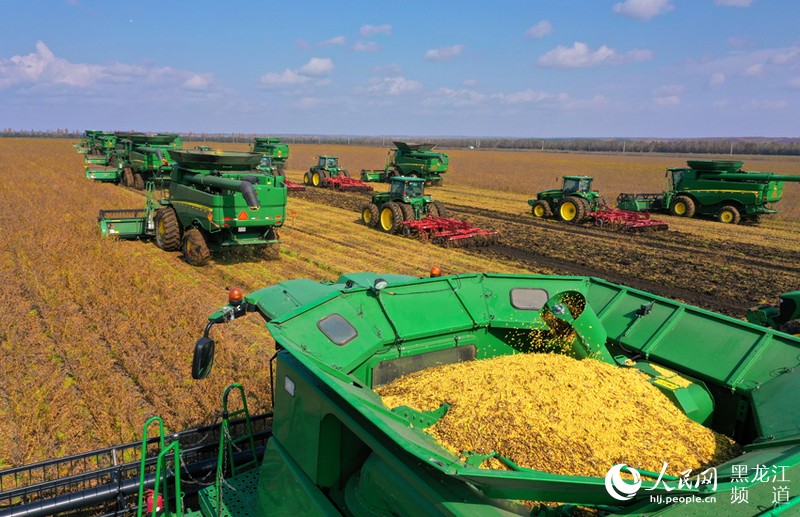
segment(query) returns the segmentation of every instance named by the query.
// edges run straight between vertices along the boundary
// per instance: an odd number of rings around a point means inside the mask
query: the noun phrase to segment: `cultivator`
[[[321,183],[324,187],[336,190],[348,192],[372,192],[374,188],[361,180],[341,175],[340,176],[327,178]]]
[[[288,191],[291,192],[297,192],[304,191],[306,190],[305,185],[296,183],[288,180],[284,178],[284,183],[286,186]]]
[[[403,222],[402,233],[406,236],[416,236],[422,240],[446,247],[480,247],[493,245],[499,241],[499,232],[484,229],[474,226],[466,221],[452,218],[429,215],[419,220],[412,220]]]
[[[597,226],[615,231],[626,231],[630,232],[649,231],[661,231],[668,230],[668,223],[660,220],[652,219],[649,213],[645,212],[637,212],[604,206],[596,211],[587,214],[588,218],[593,220]]]

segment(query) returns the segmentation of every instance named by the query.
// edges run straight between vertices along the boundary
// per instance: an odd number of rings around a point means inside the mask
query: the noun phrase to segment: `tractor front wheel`
[[[550,205],[546,201],[542,200],[537,200],[532,206],[532,215],[537,218],[552,217],[552,211]]]
[[[727,224],[738,224],[741,220],[741,216],[739,211],[736,207],[732,206],[723,206],[717,215],[717,221]]]
[[[690,218],[694,216],[696,208],[694,201],[689,196],[679,195],[673,198],[669,210],[672,215]]]
[[[144,190],[145,186],[144,182],[143,177],[140,173],[136,173],[133,177],[133,187],[137,190]]]
[[[587,205],[582,198],[575,196],[569,196],[560,202],[557,210],[559,219],[564,222],[575,224],[581,223],[585,218]]]
[[[203,235],[199,229],[194,228],[185,232],[183,243],[183,253],[185,258],[188,263],[194,266],[202,266],[206,264],[210,258],[210,252]]]
[[[172,207],[166,207],[158,210],[154,218],[155,228],[155,240],[157,247],[165,251],[179,251],[181,244],[180,225],[176,214]]]
[[[384,204],[380,212],[380,228],[387,233],[396,233],[401,228],[403,220],[403,214],[402,210],[398,204],[394,202],[389,202]]]
[[[372,228],[376,227],[379,217],[379,211],[377,206],[373,203],[369,203],[362,208],[362,220],[367,227]]]
[[[305,172],[303,178],[303,184],[308,186],[312,186],[311,180],[311,176],[309,172]]]
[[[428,209],[431,216],[436,217],[443,217],[443,218],[447,217],[447,210],[445,206],[441,201],[435,200],[429,205]]]

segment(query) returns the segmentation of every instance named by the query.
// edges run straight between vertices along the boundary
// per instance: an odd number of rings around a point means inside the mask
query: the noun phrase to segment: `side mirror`
[[[192,379],[202,379],[208,376],[213,366],[214,352],[215,341],[205,336],[198,339],[195,345],[192,368]]]

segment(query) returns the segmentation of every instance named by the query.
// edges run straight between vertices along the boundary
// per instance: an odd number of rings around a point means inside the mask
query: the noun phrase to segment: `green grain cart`
[[[166,251],[182,251],[187,261],[194,265],[203,265],[209,260],[211,252],[242,246],[260,247],[267,258],[277,258],[279,239],[277,231],[285,221],[287,196],[282,177],[263,172],[258,169],[262,156],[256,153],[222,151],[174,150],[170,153],[176,164],[171,173],[168,196],[156,202],[149,196],[144,210],[105,210],[100,212],[99,223],[103,236],[111,235],[129,239],[153,237],[157,246]]]
[[[562,188],[543,191],[536,194],[536,198],[528,201],[534,217],[543,218],[556,216],[559,220],[570,223],[577,224],[585,222],[588,214],[596,211],[600,206],[600,192],[590,190],[593,177],[585,176],[564,176]]]
[[[112,180],[118,182],[125,186],[132,187],[138,190],[144,190],[145,184],[151,181],[163,186],[169,179],[174,163],[170,153],[183,148],[183,142],[177,133],[146,134],[142,133],[118,133],[114,157],[111,164],[118,167],[120,173]]]
[[[443,176],[447,171],[449,164],[449,157],[446,153],[434,151],[435,145],[430,143],[416,144],[411,144],[404,142],[394,141],[395,149],[389,151],[384,169],[374,170],[361,170],[361,180],[367,182],[373,182],[377,181],[386,182],[395,176],[405,176],[422,178],[431,185],[441,185],[443,181]]]
[[[800,358],[799,337],[596,278],[540,275],[472,274],[426,278],[394,274],[350,273],[331,283],[295,278],[244,295],[232,289],[228,304],[209,316],[203,335],[196,343],[191,375],[198,380],[210,374],[214,358],[214,327],[247,317],[261,317],[275,340],[276,353],[268,363],[273,410],[259,419],[249,413],[241,385],[225,389],[221,425],[171,435],[158,418],[158,435],[144,440],[154,450],[140,459],[116,453],[114,462],[99,466],[88,484],[83,476],[43,483],[34,473],[43,472],[42,463],[10,471],[0,497],[14,515],[44,515],[105,506],[102,514],[130,508],[142,515],[233,516],[287,515],[408,516],[568,516],[572,515],[684,517],[688,515],[793,516],[800,510]],[[570,331],[561,353],[596,359],[640,377],[690,419],[738,441],[744,448],[740,456],[677,476],[639,469],[636,465],[602,465],[606,478],[550,473],[520,466],[513,456],[493,451],[447,450],[427,431],[450,411],[447,399],[432,411],[387,406],[375,390],[401,376],[432,367],[516,354],[539,353],[530,343],[556,328]],[[535,407],[498,407],[494,411],[558,425],[560,416]],[[624,447],[631,432],[655,436],[661,429],[644,429],[622,422],[607,431]],[[576,382],[573,388],[591,398],[593,390],[608,389],[599,377],[595,383]],[[486,381],[480,388],[497,392],[516,389]],[[615,394],[620,404],[635,405],[638,401],[623,391]],[[563,442],[541,455],[569,453]],[[633,475],[626,479],[618,475],[623,466]],[[229,395],[238,395],[242,402],[234,407]],[[216,460],[201,453],[217,450]],[[252,344],[227,342],[228,348]],[[503,429],[485,429],[502,437]],[[592,436],[575,436],[591,444]],[[267,420],[266,432],[256,424]],[[18,487],[28,479],[30,488]]]
[[[285,175],[285,165],[289,155],[289,148],[288,144],[282,143],[280,138],[270,137],[255,137],[251,146],[253,152],[272,157],[272,163],[277,169],[279,175]]]
[[[621,209],[637,211],[667,211],[673,215],[683,217],[692,217],[699,215],[715,217],[718,221],[728,224],[737,224],[743,221],[757,222],[761,214],[770,214],[779,212],[767,205],[780,201],[785,181],[800,182],[800,175],[783,175],[774,173],[745,171],[741,170],[743,162],[738,161],[704,160],[689,160],[686,167],[666,169],[667,188],[661,193],[647,193],[643,194],[623,193],[617,197],[617,206]]]

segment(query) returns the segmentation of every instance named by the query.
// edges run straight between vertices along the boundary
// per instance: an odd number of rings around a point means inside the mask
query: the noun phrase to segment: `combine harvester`
[[[310,168],[308,172],[304,173],[303,181],[304,185],[353,192],[372,192],[373,188],[365,182],[351,177],[347,170],[339,167],[338,162],[338,157],[322,155],[318,157],[318,163]]]
[[[743,161],[699,160],[689,160],[686,167],[667,169],[666,176],[667,187],[662,193],[621,193],[617,199],[617,206],[622,209],[643,212],[658,211],[689,218],[699,215],[714,217],[717,221],[727,224],[738,224],[742,222],[757,222],[762,214],[771,214],[779,212],[766,205],[780,201],[785,181],[800,182],[800,175],[784,175],[764,172],[742,171]]]
[[[172,170],[167,197],[156,201],[152,194],[148,194],[145,209],[101,210],[98,221],[103,236],[115,236],[125,239],[154,238],[156,245],[166,251],[182,251],[187,261],[193,265],[202,266],[209,260],[211,252],[238,246],[260,246],[267,258],[277,258],[279,240],[277,229],[286,221],[286,188],[281,177],[258,170],[262,157],[257,153],[223,151],[173,150],[171,154],[177,165]]]
[[[263,433],[248,412],[241,385],[229,386],[223,397],[222,426],[169,436],[156,416],[158,436],[143,441],[158,449],[145,458],[111,463],[89,474],[53,480],[40,479],[47,466],[77,457],[0,472],[0,506],[6,515],[33,516],[95,509],[96,514],[138,510],[140,514],[203,516],[315,515],[382,516],[398,515],[509,516],[567,516],[571,515],[683,517],[687,515],[792,516],[800,510],[800,370],[800,338],[597,278],[535,275],[472,274],[427,278],[391,274],[355,273],[341,276],[335,283],[293,279],[243,295],[238,289],[230,290],[229,303],[211,315],[195,349],[191,375],[198,380],[210,374],[214,358],[213,328],[253,314],[262,317],[276,342],[277,353],[269,364],[274,407]],[[611,474],[625,465],[601,465],[610,473],[604,477],[555,474],[519,466],[513,457],[446,449],[426,431],[449,413],[445,399],[438,410],[423,412],[407,407],[387,407],[375,390],[404,375],[439,365],[473,362],[513,354],[536,354],[522,337],[558,328],[571,330],[564,352],[583,360],[600,360],[610,368],[628,370],[659,391],[687,418],[736,440],[745,449],[738,457],[680,477],[627,467],[634,479],[615,480]],[[609,430],[621,444],[628,444],[627,434],[658,432],[624,422]],[[554,418],[536,410],[512,407],[496,410],[533,420]],[[587,399],[607,388],[599,378],[596,385],[575,385]],[[204,449],[196,444],[202,434],[212,434],[219,442]],[[231,394],[243,398],[237,411],[228,399]],[[547,453],[567,455],[563,442]],[[486,386],[486,390],[514,390],[515,386]],[[619,391],[620,404],[637,404]],[[480,465],[489,457],[505,467]]]
[[[641,213],[634,211],[608,207],[602,199],[599,192],[591,190],[592,177],[586,176],[563,176],[562,189],[552,189],[537,193],[536,199],[528,200],[533,216],[537,218],[551,218],[555,216],[561,221],[573,224],[581,224],[592,220],[597,226],[616,231],[635,231],[668,230],[668,224],[663,221],[651,219],[649,213]]]
[[[378,228],[387,233],[400,233],[405,236],[412,236],[446,247],[488,246],[496,243],[499,237],[499,232],[478,228],[465,221],[449,218],[444,204],[424,194],[425,179],[399,176],[395,176],[390,179],[390,188],[389,192],[373,193],[371,202],[365,205],[361,211],[363,224],[371,228]]]
[[[103,182],[116,181],[119,176],[120,170],[116,160],[116,145],[118,137],[116,133],[97,132],[93,137],[89,153],[84,155],[84,160],[85,176],[90,179]]]
[[[404,142],[394,141],[395,149],[389,151],[384,168],[376,170],[362,169],[361,174],[361,179],[366,182],[388,182],[392,177],[399,176],[417,177],[422,178],[431,185],[438,186],[442,184],[444,175],[447,171],[449,164],[449,156],[442,152],[432,151],[437,146],[431,143],[411,144]]]
[[[251,144],[251,148],[253,152],[259,153],[266,157],[270,157],[272,162],[277,169],[278,175],[285,176],[285,166],[289,156],[289,148],[288,144],[282,143],[280,138],[272,137],[255,137]]]

